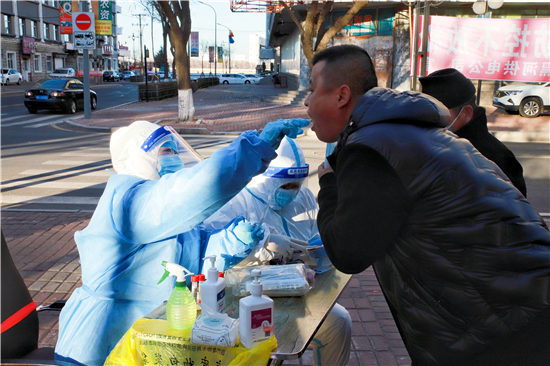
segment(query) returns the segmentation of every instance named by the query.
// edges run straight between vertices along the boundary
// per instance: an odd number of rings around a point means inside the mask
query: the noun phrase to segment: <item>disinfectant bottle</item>
[[[180,265],[163,261],[162,265],[166,267],[165,272],[160,281],[158,282],[159,284],[169,276],[176,276],[176,285],[167,302],[167,319],[170,327],[177,330],[187,330],[192,328],[197,316],[197,305],[186,285],[185,276],[192,273]]]
[[[225,281],[219,278],[219,272],[215,265],[216,255],[212,255],[204,258],[203,260],[210,259],[211,265],[207,272],[207,278],[201,287],[201,298],[202,304],[206,304],[211,309],[219,313],[223,313],[225,310]]]
[[[266,295],[262,295],[262,285],[258,279],[261,274],[261,270],[255,269],[250,272],[254,276],[254,280],[250,285],[250,296],[240,299],[239,304],[239,317],[240,339],[242,344],[247,348],[251,348],[264,341],[274,335],[274,301]]]

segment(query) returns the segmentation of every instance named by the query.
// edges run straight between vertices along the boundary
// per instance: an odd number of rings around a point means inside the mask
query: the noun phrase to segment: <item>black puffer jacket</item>
[[[335,153],[329,160],[336,173],[322,176],[319,197],[320,211],[318,221],[322,238],[330,258],[337,268],[348,273],[360,272],[373,263],[378,278],[411,357],[418,365],[460,365],[482,353],[503,338],[517,331],[550,308],[550,234],[543,228],[535,211],[496,165],[482,156],[467,140],[459,139],[443,128],[448,121],[441,117],[442,105],[417,93],[398,93],[392,90],[375,88],[367,93],[358,103],[352,115],[350,123],[341,136]],[[361,177],[358,167],[346,167],[353,159],[360,167],[381,173],[374,177]],[[364,189],[350,189],[355,182]],[[378,197],[386,197],[382,203]]]
[[[523,170],[521,165],[517,160],[512,152],[500,141],[488,131],[486,112],[485,108],[481,107],[476,107],[471,121],[456,132],[459,137],[469,140],[480,153],[497,164],[508,177],[517,189],[527,198],[527,193],[525,181],[523,175]]]

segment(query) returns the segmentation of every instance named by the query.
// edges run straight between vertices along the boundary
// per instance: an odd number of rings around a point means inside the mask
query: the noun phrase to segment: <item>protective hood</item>
[[[436,99],[428,95],[412,91],[408,91],[400,92],[392,89],[380,88],[377,87],[370,90],[361,97],[352,113],[351,121],[359,124],[358,128],[380,122],[398,121],[399,123],[403,123],[429,127],[446,127],[450,121],[450,112],[443,104]]]
[[[158,163],[158,153],[161,146],[166,146],[172,148],[176,153],[181,162],[180,166],[188,168],[203,160],[180,135],[169,126],[158,126],[152,123],[145,121],[136,121],[129,126],[121,128],[114,133],[111,138],[110,147],[112,161],[114,169],[120,174],[126,174],[149,180],[155,180],[160,178],[159,171],[161,167]]]
[[[303,186],[309,174],[309,165],[305,163],[305,158],[302,150],[295,140],[285,137],[276,151],[278,155],[270,164],[267,170],[261,175],[254,177],[247,187],[253,194],[271,205],[273,209],[280,209],[270,198],[274,196],[278,188],[288,183],[295,182]]]

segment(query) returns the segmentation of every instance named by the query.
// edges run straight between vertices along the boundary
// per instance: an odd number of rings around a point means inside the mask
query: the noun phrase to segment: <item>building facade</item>
[[[59,1],[46,0],[38,1],[23,1],[9,0],[0,2],[1,8],[1,68],[14,68],[21,73],[25,81],[34,82],[49,75],[54,69],[65,67],[83,71],[83,50],[74,50],[72,34],[61,34]],[[116,2],[112,0],[113,25],[112,23],[113,35],[109,36],[96,36],[96,49],[89,51],[89,62],[90,70],[118,70],[116,14],[120,12],[120,7],[116,7]]]

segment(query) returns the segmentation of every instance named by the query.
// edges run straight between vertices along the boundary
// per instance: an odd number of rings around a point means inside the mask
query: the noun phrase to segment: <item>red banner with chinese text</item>
[[[458,70],[470,79],[536,82],[550,82],[550,76],[550,30],[548,18],[517,19],[461,18],[437,16],[430,16],[428,40],[427,74],[446,68],[454,68]],[[423,17],[420,17],[420,31],[418,43],[420,52],[422,45],[422,27]],[[418,75],[420,75],[420,58],[418,64]],[[413,65],[411,61],[411,75]]]

